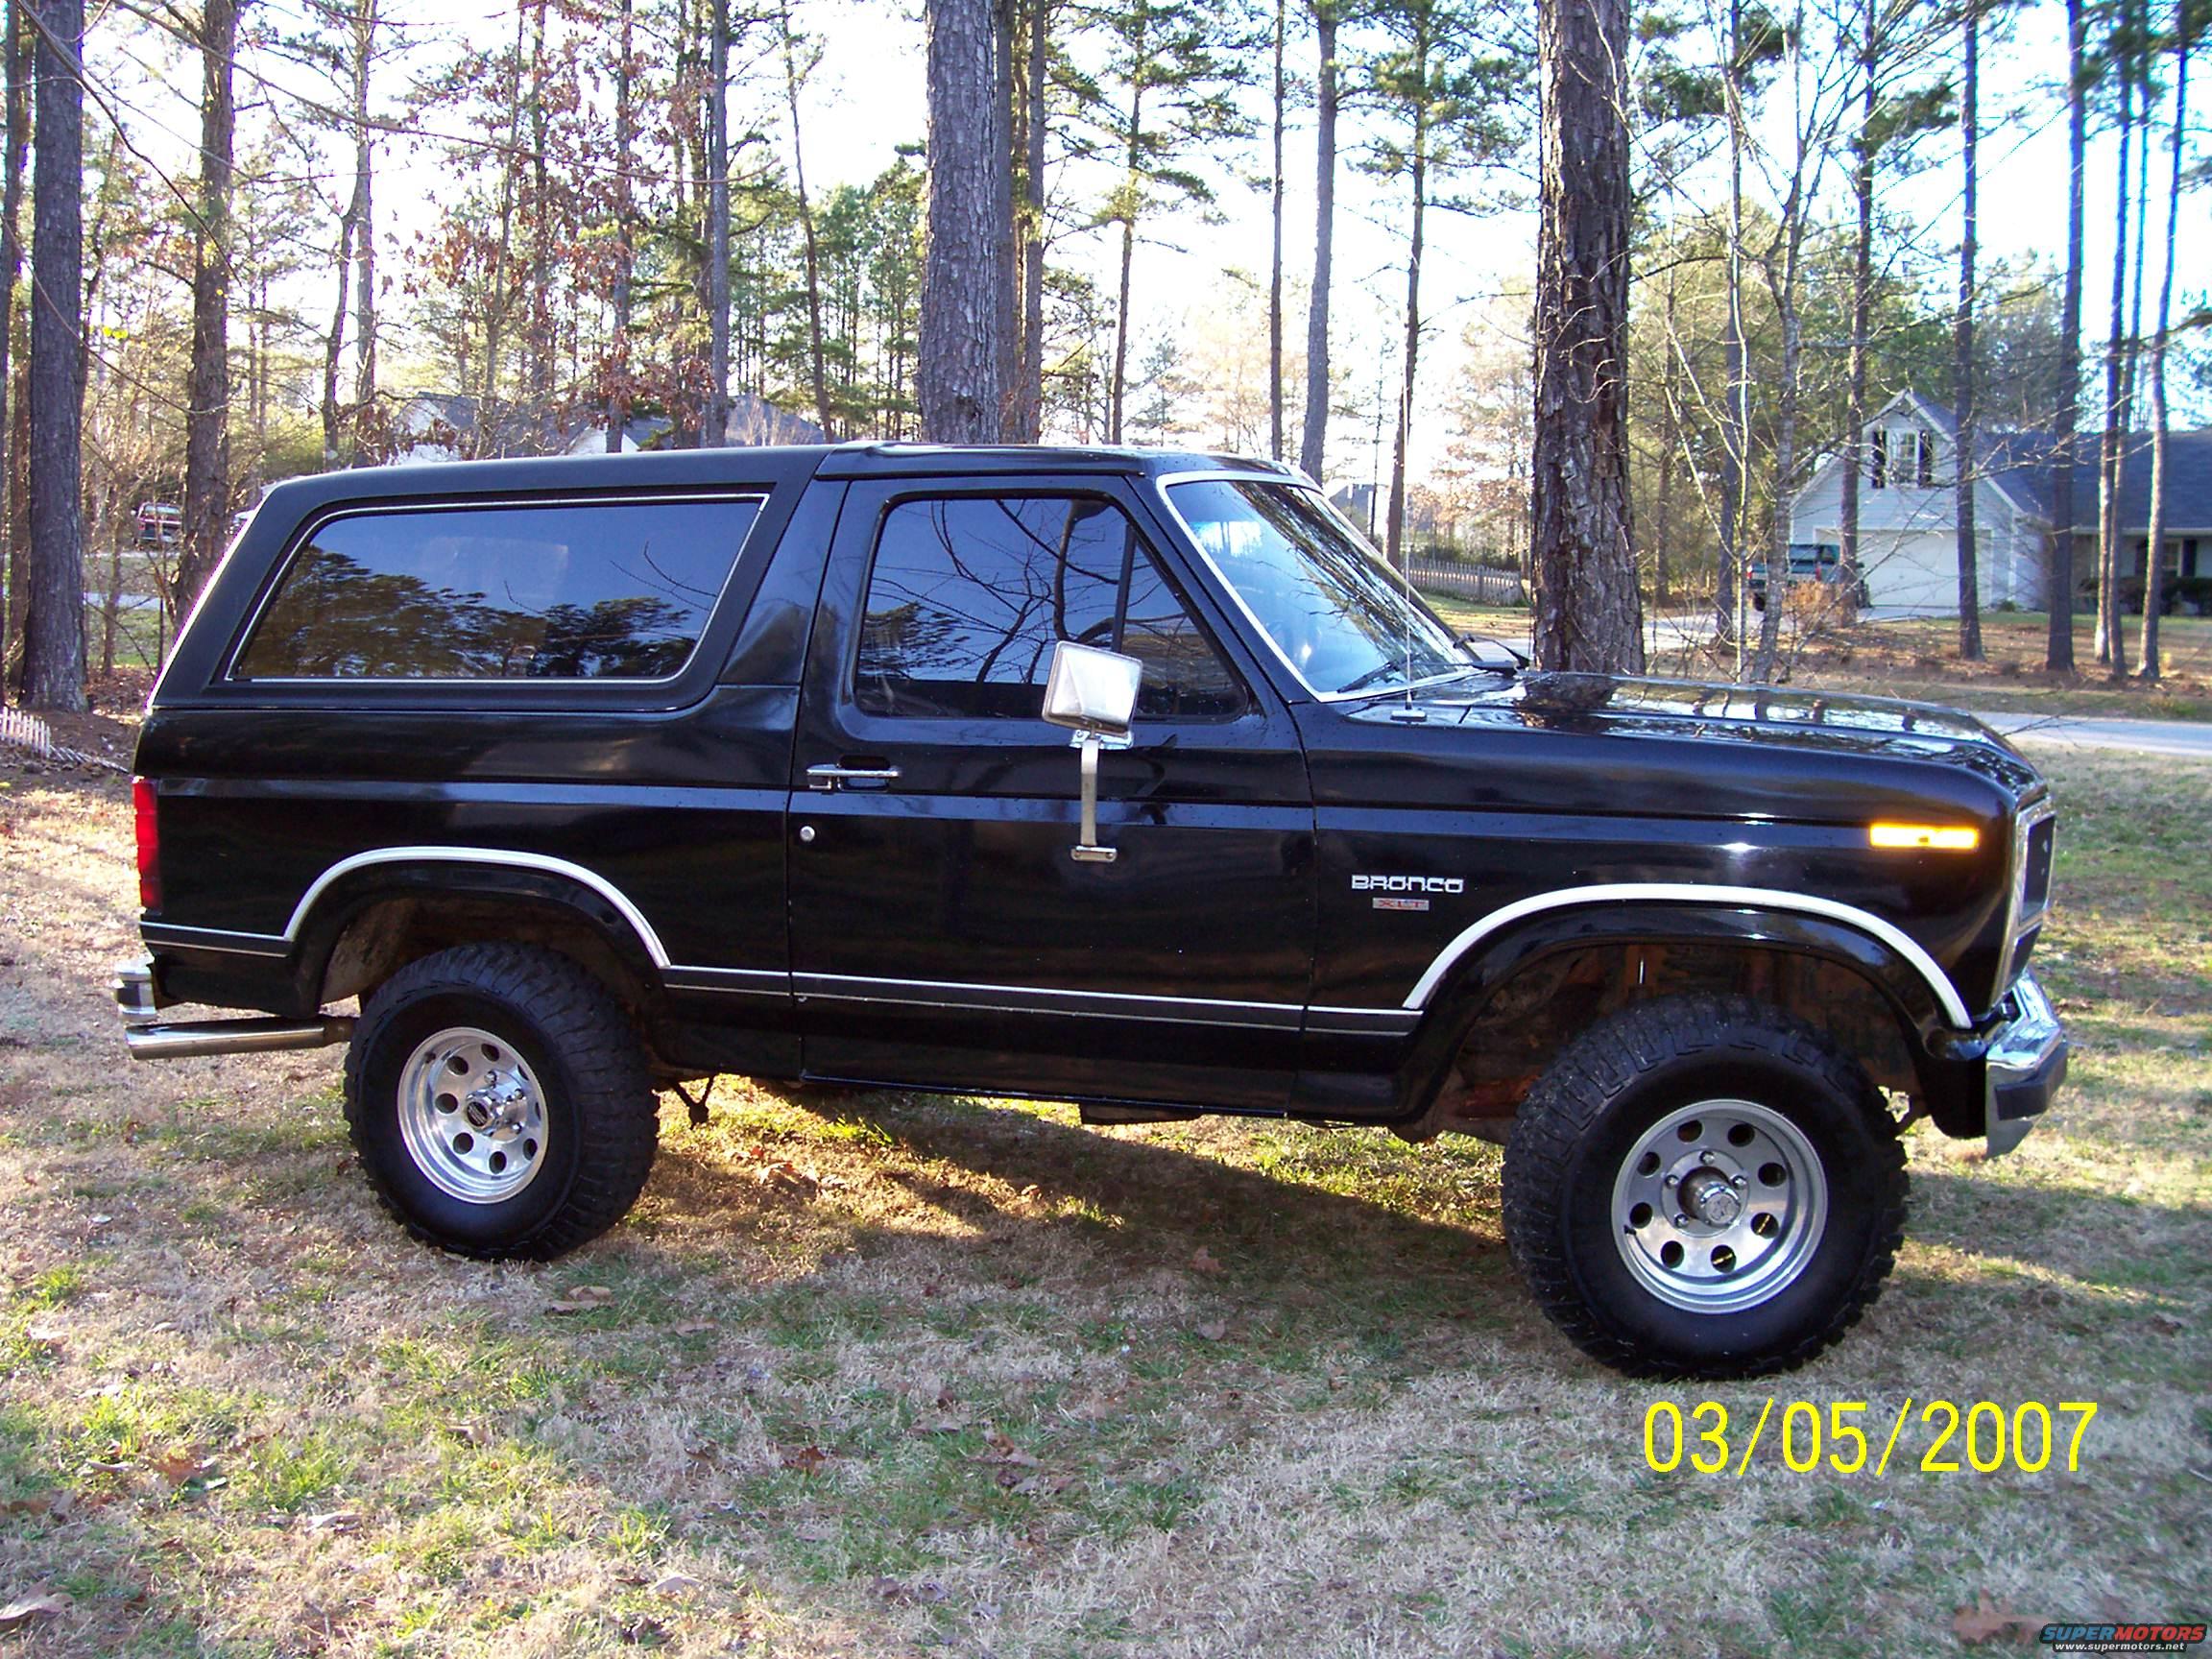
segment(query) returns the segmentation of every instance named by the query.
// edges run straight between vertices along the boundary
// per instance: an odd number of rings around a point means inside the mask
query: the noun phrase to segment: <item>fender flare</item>
[[[1924,947],[1892,923],[1866,911],[1827,899],[1772,889],[1696,884],[1623,883],[1601,884],[1534,895],[1498,908],[1472,925],[1439,951],[1404,1001],[1407,1010],[1425,1010],[1448,981],[1456,984],[1470,968],[1486,976],[1500,952],[1527,956],[1528,940],[1563,936],[1590,943],[1631,942],[1656,925],[1673,926],[1685,937],[1778,949],[1808,949],[1868,972],[1918,1023],[1923,1011],[1932,1011],[1936,1024],[1956,1031],[1972,1030],[1973,1019],[1951,978]]]
[[[659,934],[634,902],[612,881],[582,865],[544,854],[491,849],[412,846],[370,850],[338,861],[318,877],[297,902],[285,926],[296,980],[303,996],[312,1000],[336,948],[351,922],[375,902],[404,898],[490,900],[560,909],[591,928],[644,986],[658,987],[670,961]]]

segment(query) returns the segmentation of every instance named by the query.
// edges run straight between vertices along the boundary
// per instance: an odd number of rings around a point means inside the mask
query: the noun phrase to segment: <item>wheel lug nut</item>
[[[1689,1217],[1683,1214],[1677,1214],[1674,1217],[1674,1224],[1679,1228],[1686,1228],[1689,1224]]]
[[[1700,1153],[1700,1165],[1711,1166],[1716,1161],[1715,1155],[1710,1149]]]
[[[1671,1173],[1666,1177],[1665,1184],[1670,1189],[1677,1186],[1680,1178],[1678,1174]]]
[[[1741,1173],[1732,1178],[1732,1186],[1738,1190],[1743,1190],[1747,1185],[1747,1178]]]

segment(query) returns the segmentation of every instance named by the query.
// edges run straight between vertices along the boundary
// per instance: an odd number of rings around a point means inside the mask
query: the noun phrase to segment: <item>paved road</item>
[[[2082,749],[2109,750],[2212,759],[2212,722],[2181,722],[1978,711],[1977,718],[2026,744]]]

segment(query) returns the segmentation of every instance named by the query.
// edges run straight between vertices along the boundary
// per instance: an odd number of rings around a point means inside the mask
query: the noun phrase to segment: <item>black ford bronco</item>
[[[1127,451],[842,445],[349,471],[277,486],[215,575],[154,693],[135,760],[145,958],[117,980],[131,1051],[143,1058],[347,1044],[346,1113],[370,1182],[415,1237],[470,1256],[552,1258],[620,1219],[652,1166],[659,1086],[722,1073],[1071,1100],[1099,1124],[1228,1113],[1503,1141],[1505,1233],[1547,1313],[1590,1355],[1642,1375],[1741,1375],[1800,1363],[1854,1323],[1890,1269],[1905,1216],[1904,1125],[2013,1146],[2062,1078],[2065,1042],[2027,965],[2048,903],[2055,823],[2044,783],[2008,744],[1966,716],[1924,706],[1733,686],[1523,673],[1508,653],[1454,638],[1299,474],[1245,459]],[[254,1017],[177,1022],[176,1003],[212,1004]]]

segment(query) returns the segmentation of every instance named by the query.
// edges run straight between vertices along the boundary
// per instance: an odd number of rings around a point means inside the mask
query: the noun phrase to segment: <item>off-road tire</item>
[[[1544,1312],[1583,1352],[1628,1376],[1662,1378],[1743,1378],[1794,1369],[1835,1342],[1863,1315],[1892,1267],[1906,1218],[1907,1180],[1896,1122],[1862,1068],[1815,1026],[1746,998],[1700,996],[1659,999],[1628,1008],[1594,1027],[1564,1049],[1524,1102],[1506,1146],[1503,1219],[1507,1241]],[[1826,1223],[1798,1275],[1757,1305],[1725,1313],[1694,1312],[1670,1304],[1638,1282],[1613,1234],[1622,1222],[1612,1214],[1616,1176],[1643,1135],[1683,1105],[1721,1097],[1748,1101],[1788,1118],[1816,1152],[1826,1183]]]
[[[381,1204],[418,1239],[450,1252],[480,1259],[552,1260],[585,1243],[624,1217],[646,1183],[656,1151],[658,1107],[636,1029],[600,981],[571,959],[550,950],[518,944],[484,944],[449,949],[408,965],[369,997],[354,1031],[345,1070],[346,1115],[354,1145]],[[456,1024],[494,1033],[525,1060],[542,1087],[546,1136],[542,1167],[522,1190],[499,1202],[473,1202],[439,1190],[409,1150],[399,1125],[398,1078],[411,1054],[427,1034]]]

